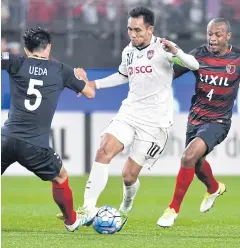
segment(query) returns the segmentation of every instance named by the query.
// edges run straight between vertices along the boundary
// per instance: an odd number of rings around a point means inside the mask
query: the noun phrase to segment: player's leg
[[[185,150],[181,159],[181,166],[177,179],[177,183],[174,195],[173,200],[169,206],[169,207],[174,209],[178,214],[180,207],[180,206],[185,194],[193,179],[195,171],[195,165],[198,160],[205,154],[207,150],[207,146],[205,142],[199,137],[195,137],[190,143]]]
[[[108,179],[109,168],[109,164],[113,157],[123,150],[123,144],[113,135],[109,133],[104,133],[106,134],[103,134],[101,142],[100,147],[97,151],[94,163],[93,163],[91,171],[88,180],[86,184],[84,196],[84,202],[83,207],[86,208],[90,209],[95,208],[98,199],[101,193],[104,189],[106,186]]]
[[[212,208],[217,197],[221,196],[225,191],[226,193],[226,188],[225,184],[217,181],[213,175],[212,170],[209,164],[205,159],[200,166],[198,163],[196,164],[195,173],[200,181],[202,181],[205,185],[207,189],[207,191],[204,196],[203,200],[200,206],[200,212],[206,212]]]
[[[105,188],[108,180],[109,164],[113,157],[114,157],[132,142],[134,135],[134,129],[124,121],[113,120],[110,124],[102,134],[102,139],[100,147],[97,152],[96,157],[91,170],[88,181],[87,180],[84,196],[84,202],[83,206],[77,211],[82,214],[85,219],[86,223],[83,225],[90,225],[93,218],[97,212],[96,204],[99,197],[101,193]]]
[[[50,148],[47,149],[36,146],[22,141],[18,141],[18,162],[27,169],[32,172],[40,178],[45,181],[52,181],[52,190],[53,198],[55,202],[58,206],[62,212],[64,217],[64,224],[68,231],[73,231],[77,229],[80,221],[77,217],[76,213],[73,209],[73,203],[72,192],[69,186],[68,181],[68,175],[66,169],[62,166],[62,162],[60,156],[56,154],[54,150]]]
[[[157,224],[162,227],[169,227],[173,225],[176,218],[180,209],[181,204],[186,193],[193,179],[195,171],[195,165],[198,160],[206,153],[207,147],[204,141],[200,138],[196,136],[189,144],[185,150],[181,159],[181,166],[177,176],[174,194],[171,202],[168,207],[158,221]]]
[[[134,141],[132,145],[130,154],[128,159],[124,167],[122,172],[123,186],[123,199],[119,209],[122,215],[123,219],[123,225],[126,223],[128,215],[132,208],[134,200],[136,196],[140,186],[140,182],[138,178],[139,174],[143,167],[150,169],[156,163],[165,147],[168,137],[168,129],[153,128],[149,128],[141,129],[137,127]]]
[[[177,177],[174,195],[171,203],[168,208],[160,219],[159,218],[158,224],[163,227],[168,227],[173,225],[176,218],[178,214],[182,201],[193,179],[195,171],[195,166],[200,159],[213,150],[214,146],[220,143],[226,136],[229,129],[221,124],[214,124],[210,123],[194,127],[195,126],[188,125],[186,141],[187,146],[181,160],[181,167]]]
[[[124,167],[122,172],[123,188],[123,200],[121,204],[119,210],[122,212],[127,213],[132,210],[133,201],[135,198],[138,190],[140,186],[140,182],[138,178],[138,176],[142,168],[139,164],[134,161],[131,157],[129,157]]]
[[[15,146],[15,139],[4,135],[1,135],[1,175],[3,174],[10,165],[16,161],[16,155],[14,150]]]
[[[214,178],[212,170],[210,165],[205,156],[199,160],[196,164],[195,171],[195,173],[198,179],[206,186],[207,190],[207,192],[211,194],[217,191],[218,187],[218,183],[216,179]]]
[[[219,182],[214,178],[212,170],[210,165],[203,157],[201,160],[196,163],[195,173],[200,181],[201,181],[206,185],[207,189],[207,191],[202,202],[200,206],[200,210],[201,212],[205,212],[212,208],[215,201],[217,197],[221,195],[226,191],[226,187],[224,183]],[[205,131],[200,134],[205,141],[208,147],[208,152],[206,153],[210,153],[214,148],[216,146],[222,142],[227,136],[228,132],[230,128],[229,125],[227,125],[219,123],[211,123],[213,124],[208,124],[207,129],[206,127]]]

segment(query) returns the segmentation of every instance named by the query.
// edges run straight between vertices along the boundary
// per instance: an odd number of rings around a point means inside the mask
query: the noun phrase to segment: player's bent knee
[[[196,163],[196,159],[193,153],[185,152],[184,152],[182,157],[181,160],[181,165],[184,167],[189,168],[194,167]]]
[[[96,160],[97,162],[106,163],[110,163],[110,162],[113,157],[113,151],[112,153],[111,149],[108,148],[107,150],[106,147],[103,146],[99,148],[96,155]]]
[[[65,182],[68,177],[68,175],[67,170],[63,167],[62,167],[59,173],[52,181],[53,182],[59,184],[61,184]]]

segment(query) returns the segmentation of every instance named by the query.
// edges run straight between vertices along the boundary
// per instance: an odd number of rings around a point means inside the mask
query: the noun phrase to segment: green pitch
[[[210,248],[214,247],[219,248],[227,248],[240,247],[240,196],[239,192],[240,182],[240,177],[219,177],[219,180],[226,183],[227,187],[227,193],[217,199],[215,206],[211,211],[205,214],[200,213],[199,209],[201,201],[205,192],[205,187],[195,179],[188,193],[182,206],[182,210],[173,228],[169,229],[164,229],[157,227],[156,223],[158,219],[167,206],[171,198],[175,181],[175,177],[140,177],[141,186],[127,224],[121,232],[113,235],[101,235],[96,233],[92,227],[88,228],[81,228],[77,231],[73,233],[68,233],[63,226],[62,222],[54,217],[59,211],[52,199],[51,190],[51,184],[44,182],[35,177],[12,177],[2,176],[2,248],[38,248],[46,247],[77,248],[81,247],[98,248],[129,248],[171,247],[177,248],[186,247],[193,248],[197,247]],[[99,205],[110,205],[118,207],[122,198],[122,185],[120,177],[111,177],[105,191],[100,198]],[[82,202],[84,187],[87,177],[70,177],[70,184],[73,190],[75,201],[75,206]]]

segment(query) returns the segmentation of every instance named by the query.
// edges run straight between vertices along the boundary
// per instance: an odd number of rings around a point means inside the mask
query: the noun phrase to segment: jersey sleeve
[[[176,63],[175,62],[173,67],[174,73],[174,79],[175,79],[190,71],[191,70],[187,68],[180,65]],[[189,52],[189,55],[191,55],[195,56],[197,51],[197,49],[193,49],[193,50]]]
[[[174,59],[175,57],[172,53],[166,52],[167,53],[167,57],[170,62],[174,62]],[[175,47],[179,49],[179,48],[174,42],[170,41],[171,44],[175,46]]]
[[[76,92],[77,93],[81,92],[84,88],[86,84],[85,82],[76,76],[73,69],[68,66],[64,64],[62,64],[62,74],[64,85],[64,87],[66,87]]]
[[[122,60],[121,64],[120,64],[118,69],[119,73],[126,77],[128,77],[127,64],[127,55],[125,51],[125,48],[122,53]]]
[[[10,75],[13,75],[17,73],[20,68],[23,57],[22,57],[8,53],[9,52],[2,52],[1,55],[1,69],[3,69],[7,71]]]

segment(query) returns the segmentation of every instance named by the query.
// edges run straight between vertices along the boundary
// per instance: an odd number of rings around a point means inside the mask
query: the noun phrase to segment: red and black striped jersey
[[[193,72],[196,78],[195,93],[192,98],[189,116],[189,122],[195,125],[212,122],[229,123],[231,122],[232,112],[233,107],[238,91],[240,79],[240,49],[230,45],[228,51],[224,56],[217,56],[209,51],[206,45],[203,45],[190,52],[198,61],[200,65],[199,70]],[[187,71],[175,70],[176,78]]]

